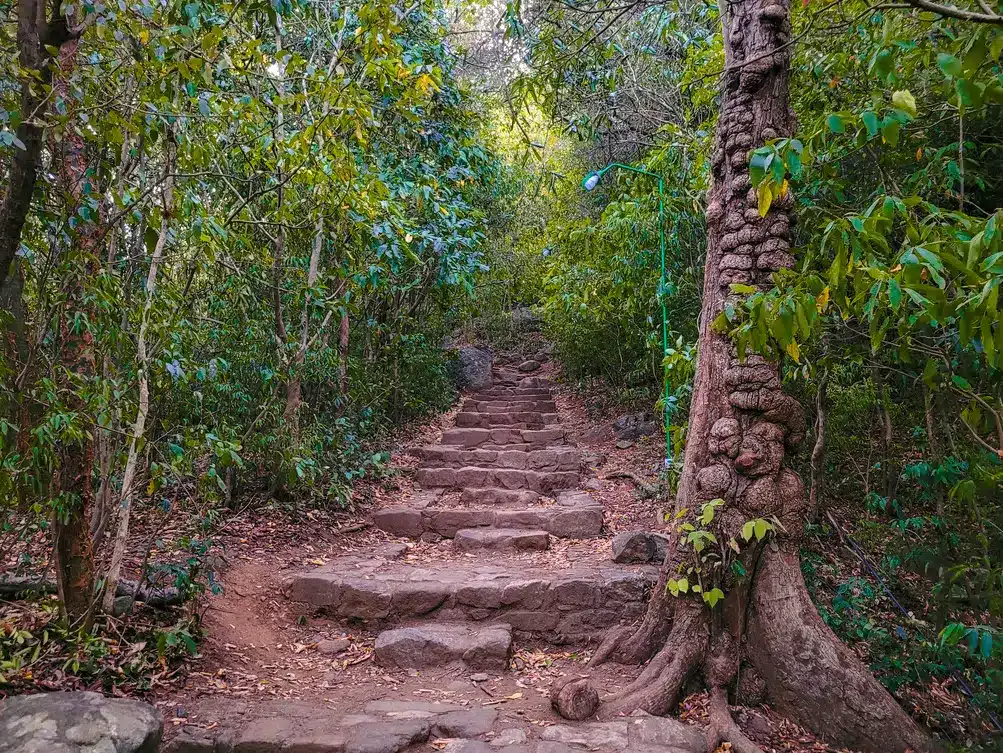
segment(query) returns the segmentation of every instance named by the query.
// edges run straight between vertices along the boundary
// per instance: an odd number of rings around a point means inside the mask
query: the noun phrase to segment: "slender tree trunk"
[[[348,393],[348,366],[350,335],[350,320],[346,304],[341,313],[339,339],[338,391],[339,395],[338,415],[342,416],[347,405]]]
[[[722,567],[693,572],[695,550],[674,537],[644,620],[638,630],[613,630],[596,653],[594,661],[649,662],[636,681],[604,699],[586,681],[576,680],[556,688],[552,697],[559,712],[610,717],[641,710],[660,715],[674,711],[686,680],[699,673],[711,692],[708,751],[727,740],[737,753],[759,751],[738,729],[729,712],[726,695],[736,685],[741,661],[763,678],[769,696],[779,708],[832,743],[879,753],[930,750],[929,740],[851,651],[842,646],[816,613],[801,576],[797,553],[808,511],[804,486],[787,459],[804,438],[805,423],[800,404],[783,392],[779,366],[755,354],[740,360],[732,341],[713,324],[729,303],[740,309],[743,297],[732,292],[732,284],[769,287],[773,273],[794,264],[790,249],[793,197],[780,195],[762,218],[748,168],[750,151],[771,140],[792,136],[795,124],[788,100],[790,44],[789,0],[739,0],[721,3],[725,58],[707,211],[708,235],[697,364],[684,463],[676,503],[677,523],[694,524],[703,504],[722,499],[713,519],[713,532],[722,549]],[[711,609],[690,592],[671,596],[665,584],[687,573],[706,590],[716,584],[726,597]],[[781,524],[764,541],[750,540],[732,558],[726,542],[745,541],[742,531],[747,521],[775,519]],[[730,567],[726,556],[742,566]]]
[[[816,400],[815,439],[810,461],[809,521],[815,521],[820,513],[821,496],[824,480],[824,458],[826,441],[827,419],[827,389],[829,378],[828,370],[825,370],[821,378],[817,389]]]
[[[307,278],[307,289],[304,299],[304,304],[301,316],[299,343],[291,365],[291,372],[287,387],[286,403],[283,416],[286,427],[294,441],[299,439],[299,412],[302,399],[302,372],[305,362],[309,344],[309,326],[312,301],[311,291],[318,280],[321,253],[323,246],[324,218],[318,218],[316,225]]]
[[[276,217],[278,224],[273,241],[273,257],[271,271],[272,301],[279,368],[288,364],[286,353],[288,342],[288,332],[283,314],[282,291],[283,270],[285,259],[286,229],[283,222],[284,200],[282,151],[284,147],[284,121],[283,100],[285,93],[285,71],[282,44],[281,16],[275,15],[274,40],[278,65],[276,88],[278,99],[275,133],[272,149],[276,162],[275,178],[279,186],[276,192],[277,210]],[[272,470],[272,478],[269,488],[269,495],[279,495],[284,488],[282,450],[276,446]],[[300,396],[300,384],[288,382],[286,408],[292,402],[298,407]],[[279,431],[281,436],[287,427],[282,426]],[[287,373],[287,380],[292,375]]]
[[[173,203],[173,180],[168,177],[163,182],[161,223],[145,285],[145,298],[137,341],[138,397],[137,415],[132,427],[126,466],[124,471],[117,530],[104,589],[102,608],[105,613],[112,613],[118,583],[127,548],[132,503],[139,456],[139,444],[144,438],[149,409],[149,365],[146,340],[157,287],[159,270],[170,229]],[[173,136],[169,135],[165,171],[169,176],[174,171],[174,150]]]
[[[94,463],[93,427],[88,424],[88,407],[80,392],[80,384],[93,380],[96,374],[91,311],[86,299],[86,286],[98,271],[98,241],[99,217],[93,222],[80,225],[74,233],[71,256],[80,261],[79,268],[71,272],[66,309],[60,319],[61,341],[61,364],[69,379],[61,385],[67,397],[67,407],[73,412],[80,431],[80,439],[62,442],[59,452],[58,483],[65,509],[56,512],[53,524],[54,554],[58,591],[64,611],[71,624],[89,629],[93,614],[92,601],[95,567],[93,546],[90,534],[94,495],[91,477]],[[83,138],[73,128],[67,128],[54,148],[62,190],[67,199],[67,216],[73,216],[84,199],[88,167]],[[72,39],[60,47],[58,61],[59,69],[54,84],[55,94],[71,104],[69,78],[76,65],[79,39]]]

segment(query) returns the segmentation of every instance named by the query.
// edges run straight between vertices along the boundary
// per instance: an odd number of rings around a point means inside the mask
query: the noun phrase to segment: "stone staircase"
[[[424,546],[394,541],[345,555],[286,580],[285,596],[308,612],[341,621],[346,628],[377,632],[373,659],[386,670],[446,677],[478,671],[474,701],[455,696],[456,704],[390,697],[383,679],[369,685],[369,702],[331,697],[323,704],[284,700],[258,703],[222,698],[202,713],[215,721],[209,726],[186,725],[168,748],[168,753],[420,753],[433,750],[449,753],[704,753],[703,734],[677,720],[643,715],[610,722],[564,723],[556,717],[532,724],[522,711],[507,712],[499,705],[524,693],[498,698],[481,684],[490,676],[507,683],[514,642],[579,644],[600,638],[607,627],[641,618],[658,571],[654,565],[615,565],[595,540],[603,534],[603,508],[581,485],[581,451],[568,443],[547,379],[500,367],[490,388],[465,397],[455,422],[438,445],[420,449],[415,492],[392,507],[376,510],[372,517],[378,528],[399,539],[422,539]]]
[[[555,539],[573,541],[598,537],[603,531],[603,508],[589,493],[580,489],[582,451],[569,444],[547,379],[499,367],[491,387],[465,397],[453,427],[445,432],[440,444],[420,449],[415,479],[418,490],[398,505],[374,511],[373,522],[392,536],[435,542],[451,538],[449,558],[420,565],[403,561],[408,547],[392,545],[344,556],[317,569],[290,578],[286,595],[335,617],[370,628],[385,629],[375,644],[377,662],[400,667],[428,667],[429,655],[444,663],[457,660],[474,667],[470,658],[486,647],[496,666],[499,630],[508,635],[508,652],[514,634],[561,644],[595,639],[608,627],[640,617],[656,575],[655,568],[618,566],[595,553],[595,547],[585,545],[565,567],[531,559],[547,550]]]

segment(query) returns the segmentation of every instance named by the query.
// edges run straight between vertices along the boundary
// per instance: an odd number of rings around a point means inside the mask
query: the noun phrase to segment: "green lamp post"
[[[599,170],[588,173],[582,180],[582,188],[589,193],[596,188],[604,174],[613,168],[617,168],[651,177],[658,181],[659,204],[659,227],[661,272],[659,293],[658,297],[661,303],[663,344],[663,358],[668,356],[668,331],[667,312],[664,294],[666,283],[666,251],[664,209],[664,182],[661,176],[642,169],[619,163],[612,163]],[[670,401],[668,382],[663,373],[664,401],[664,417],[666,444],[665,466],[669,467],[673,461],[671,448],[670,419],[672,408]]]

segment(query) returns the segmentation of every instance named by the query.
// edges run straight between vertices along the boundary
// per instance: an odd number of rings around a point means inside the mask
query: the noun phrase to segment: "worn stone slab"
[[[664,753],[706,753],[706,738],[699,728],[693,727],[671,717],[657,717],[639,712],[626,719],[607,722],[591,722],[579,724],[559,724],[546,727],[540,733],[540,740],[566,745],[576,751],[628,751],[635,753],[646,751],[660,751]]]
[[[541,471],[512,468],[504,468],[473,466],[466,466],[457,468],[431,467],[419,467],[415,473],[415,481],[423,487],[527,489],[545,494],[567,489],[578,485],[580,478],[579,471]]]
[[[445,431],[440,444],[472,448],[484,445],[502,446],[514,444],[528,445],[533,449],[541,449],[556,445],[566,445],[566,431],[560,427],[550,427],[539,429],[497,428],[492,429],[478,428],[455,428]]]
[[[535,470],[536,471],[579,471],[581,466],[581,452],[578,448],[566,446],[525,451],[512,449],[494,450],[480,448],[468,450],[446,445],[439,445],[421,448],[416,452],[422,459],[422,467],[443,467],[456,468],[472,466]]]
[[[221,699],[215,715],[219,725],[210,730],[200,727],[184,727],[164,753],[397,753],[437,738],[482,736],[496,724],[498,712],[490,709],[468,709],[457,705],[399,701],[377,701],[366,704],[362,713],[341,713],[328,707],[287,700],[251,704],[229,698]]]
[[[451,624],[429,623],[414,627],[407,627],[381,632],[377,638],[375,646],[375,661],[382,666],[395,666],[403,668],[422,668],[440,666],[459,661],[471,669],[506,669],[512,647],[512,628],[504,623],[485,626],[467,623]]]
[[[552,398],[552,391],[548,388],[526,387],[498,386],[475,392],[469,396],[470,399],[479,401],[517,398],[520,399],[541,399],[548,400]]]
[[[458,530],[472,528],[509,528],[541,530],[559,538],[582,539],[600,535],[603,524],[603,509],[594,503],[590,505],[555,505],[520,508],[503,506],[491,507],[431,507],[420,510],[405,508],[384,508],[373,513],[372,517],[376,526],[392,535],[416,537],[429,532],[451,539]]]
[[[532,505],[539,500],[539,493],[529,490],[517,490],[490,488],[464,488],[461,493],[459,501],[464,505],[500,506],[521,507]]]
[[[456,532],[453,539],[453,545],[456,550],[462,552],[473,552],[481,550],[500,551],[538,551],[547,550],[549,543],[549,535],[546,531],[538,530],[483,528],[476,529],[461,529]]]
[[[514,411],[502,413],[462,412],[456,413],[454,425],[459,428],[500,428],[504,427],[526,429],[540,429],[559,424],[560,420],[558,414],[532,411]]]
[[[286,584],[287,595],[292,601],[304,602],[340,618],[361,620],[372,625],[390,625],[421,616],[427,622],[504,622],[519,632],[571,638],[594,637],[594,631],[637,618],[643,614],[650,589],[658,575],[654,566],[602,567],[601,561],[576,563],[573,568],[536,567],[515,555],[497,552],[488,563],[455,560],[419,566],[400,562],[374,562],[363,552],[341,557],[320,568],[291,577]]]
[[[130,699],[107,698],[94,692],[56,692],[10,697],[0,702],[0,752],[5,753],[94,753],[98,751],[109,751],[115,753],[156,753],[164,729],[160,711],[148,704]]]
[[[544,413],[556,413],[557,409],[555,401],[547,399],[526,399],[515,397],[510,399],[476,400],[469,398],[463,401],[462,410],[470,412],[493,413],[507,413],[513,411],[532,411]]]

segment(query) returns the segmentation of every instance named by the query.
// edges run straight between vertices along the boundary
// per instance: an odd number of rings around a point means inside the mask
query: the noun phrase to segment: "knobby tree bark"
[[[552,699],[558,711],[569,718],[610,717],[639,710],[661,715],[674,711],[686,681],[700,673],[711,694],[708,750],[727,740],[738,753],[759,751],[737,728],[728,710],[728,694],[741,683],[743,694],[765,691],[777,708],[835,745],[882,753],[931,750],[931,742],[852,652],[842,645],[820,618],[810,599],[801,574],[798,552],[808,510],[804,485],[787,460],[804,438],[805,422],[800,403],[783,392],[778,365],[754,354],[740,360],[732,341],[713,326],[726,304],[742,305],[731,284],[768,286],[773,273],[792,264],[790,237],[793,201],[789,193],[776,199],[762,218],[748,168],[750,151],[773,139],[792,136],[795,124],[788,97],[791,37],[789,0],[721,0],[726,61],[712,162],[713,178],[707,206],[708,237],[697,364],[684,465],[675,506],[681,520],[692,520],[703,503],[723,499],[714,520],[717,542],[740,541],[743,524],[752,519],[776,519],[780,524],[769,537],[746,544],[735,558],[743,565],[714,576],[727,596],[713,609],[687,594],[668,595],[666,581],[680,577],[693,555],[675,536],[641,626],[611,631],[592,659],[593,664],[610,661],[647,664],[636,681],[603,699],[586,679],[576,679],[555,688]]]

